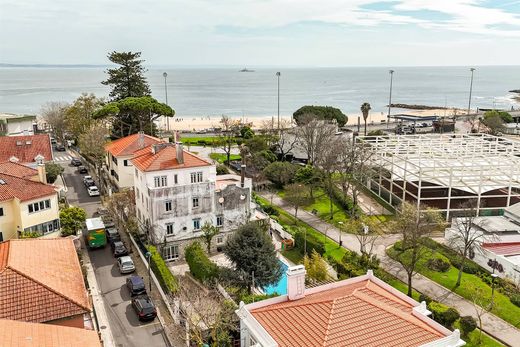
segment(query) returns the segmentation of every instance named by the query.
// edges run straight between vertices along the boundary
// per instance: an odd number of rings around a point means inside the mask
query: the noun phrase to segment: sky
[[[108,51],[140,51],[148,66],[321,66],[373,66],[518,65],[520,53],[520,0],[410,0],[386,1],[352,0],[82,0],[0,0],[0,63],[33,64],[106,64]]]

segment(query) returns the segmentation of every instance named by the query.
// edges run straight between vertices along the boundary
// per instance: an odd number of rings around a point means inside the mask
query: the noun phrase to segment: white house
[[[36,115],[26,115],[4,114],[0,114],[0,135],[15,136],[26,135],[34,135],[34,130],[36,126]]]
[[[184,247],[202,235],[201,228],[206,222],[219,227],[221,231],[214,239],[212,248],[218,250],[224,243],[231,232],[251,219],[251,180],[239,175],[227,175],[217,176],[215,165],[183,149],[182,143],[155,143],[135,152],[132,160],[137,218],[141,229],[149,235],[150,240],[160,248],[165,259],[171,261],[184,258]]]
[[[242,301],[236,312],[240,319],[240,347],[337,346],[345,346],[456,347],[465,345],[457,329],[453,332],[428,317],[431,313],[427,308],[425,302],[420,303],[400,292],[375,276],[370,269],[366,275],[311,288],[305,288],[305,269],[303,264],[287,269],[287,294],[245,305]]]

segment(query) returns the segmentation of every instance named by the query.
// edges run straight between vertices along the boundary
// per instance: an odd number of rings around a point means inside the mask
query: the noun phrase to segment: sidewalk
[[[462,316],[470,315],[475,317],[475,310],[473,304],[465,299],[433,281],[419,274],[415,274],[413,280],[413,287],[418,291],[428,296],[437,301],[456,308]],[[342,233],[334,226],[321,220],[316,216],[309,212],[299,208],[298,214],[298,218],[311,226],[334,241],[339,243],[340,237],[343,242],[343,247],[352,251],[360,253],[360,246],[359,242],[355,236],[351,234]],[[518,346],[520,339],[520,331],[510,324],[498,317],[492,314],[485,314],[482,319],[484,332],[506,344],[513,346]],[[400,239],[400,235],[396,234],[390,234],[380,237],[376,242],[374,248],[374,252],[380,260],[380,266],[388,272],[406,283],[407,279],[406,273],[401,265],[386,255],[386,248],[390,246]],[[286,204],[280,197],[274,196],[272,202],[277,206],[294,216],[294,209]],[[261,193],[259,195],[266,199],[270,199],[272,197]]]

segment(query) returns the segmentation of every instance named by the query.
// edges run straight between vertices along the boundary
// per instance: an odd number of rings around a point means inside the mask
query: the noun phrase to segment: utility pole
[[[278,124],[278,131],[280,131],[280,78],[281,74],[280,72],[276,72],[277,80],[277,106]]]
[[[388,106],[387,125],[387,129],[389,128],[390,118],[391,113],[392,95],[393,80],[393,76],[394,70],[389,70],[390,76],[390,83],[389,102]]]
[[[471,114],[470,113],[471,104],[472,92],[473,79],[475,68],[470,68],[471,73],[470,86],[469,97],[468,106],[467,115]]]
[[[167,82],[167,77],[168,75],[165,71],[163,74],[164,79],[165,95],[166,105],[168,105],[168,99]],[[168,133],[170,131],[169,122],[169,117],[166,117],[167,123],[167,129]]]

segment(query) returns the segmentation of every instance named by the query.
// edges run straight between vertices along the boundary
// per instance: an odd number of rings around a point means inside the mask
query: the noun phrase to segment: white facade
[[[3,133],[8,136],[30,135],[34,135],[34,125],[32,125],[36,123],[36,116],[30,115],[20,115],[4,114],[0,114],[0,133]]]
[[[218,250],[225,243],[230,232],[249,221],[251,214],[251,180],[246,178],[242,188],[240,176],[234,175],[216,176],[216,166],[208,164],[204,166],[175,168],[157,171],[142,171],[137,166],[133,166],[133,175],[137,217],[142,231],[149,232],[150,241],[162,248],[162,254],[166,260],[172,261],[184,258],[184,248],[194,239],[202,237],[201,227],[207,222],[220,228],[221,233],[214,237],[212,248]]]
[[[114,156],[109,152],[107,152],[106,161],[109,176],[113,184],[119,189],[132,188],[134,184],[134,169],[131,160],[133,155],[119,156]]]

